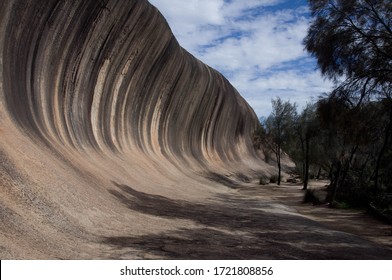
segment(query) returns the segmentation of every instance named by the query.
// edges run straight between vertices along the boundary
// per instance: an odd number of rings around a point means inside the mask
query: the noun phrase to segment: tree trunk
[[[336,174],[332,182],[332,188],[331,192],[327,197],[327,201],[331,203],[335,200],[337,192],[338,189],[342,186],[343,186],[349,170],[350,168],[351,163],[356,152],[358,148],[357,144],[351,151],[349,159],[345,159],[344,153],[343,152],[338,161],[338,162]],[[344,167],[343,165],[344,162]]]
[[[309,156],[310,150],[309,152],[310,146],[310,141],[311,140],[307,139],[305,141],[305,162],[304,179],[303,190],[307,190],[309,177]]]
[[[331,162],[333,163],[331,164],[328,176],[328,177],[330,180],[332,186],[334,178],[333,175],[333,171],[335,166],[335,162]]]
[[[275,151],[276,160],[278,167],[278,177],[277,184],[280,185],[281,181],[281,149],[279,144],[278,143]]]
[[[340,158],[337,162],[336,174],[333,174],[333,167],[332,170],[331,185],[331,189],[327,196],[327,202],[331,203],[335,200],[338,184],[339,179],[341,171],[341,166],[342,166],[341,162]],[[333,165],[334,167],[334,164]]]
[[[358,148],[358,145],[356,145],[351,151],[351,153],[349,159],[347,160],[346,161],[343,171],[341,180],[339,186],[343,186],[349,170],[350,168],[351,163]]]
[[[306,162],[305,159],[306,155],[305,157],[305,149],[304,140],[300,134],[300,141],[301,145],[302,159],[302,172],[301,176],[303,180],[305,177]]]
[[[280,185],[281,183],[281,155],[279,155],[278,162],[278,180],[277,184]]]
[[[322,169],[323,168],[319,167],[318,172],[316,178],[318,181],[320,178]]]

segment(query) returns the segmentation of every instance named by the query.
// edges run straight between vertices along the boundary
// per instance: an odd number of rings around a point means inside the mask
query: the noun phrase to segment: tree
[[[331,96],[331,97],[320,100],[317,105],[317,112],[321,126],[327,133],[327,139],[332,145],[326,147],[329,151],[327,155],[330,157],[331,165],[330,175],[331,187],[328,197],[328,201],[332,203],[335,199],[337,192],[345,183],[352,162],[360,144],[361,132],[359,117],[362,115],[358,113],[358,110],[351,109],[348,104],[341,100]]]
[[[391,168],[387,159],[391,149],[391,140],[388,136],[391,132],[390,111],[385,109],[391,105],[386,98],[382,101],[367,102],[359,106],[353,106],[333,96],[318,101],[317,113],[324,139],[324,156],[332,163],[330,171],[331,186],[328,198],[330,202],[334,201],[337,195],[341,197],[343,192],[346,197],[350,195],[354,197],[362,193],[362,196],[376,194],[382,191],[380,186],[386,187],[386,183],[391,172]],[[379,187],[370,192],[371,185]],[[360,201],[364,202],[369,199],[361,197]],[[382,176],[382,184],[379,183]],[[386,156],[380,157],[381,153]],[[358,203],[353,198],[353,202]]]
[[[323,74],[336,81],[343,79],[334,92],[352,103],[360,104],[363,100],[375,97],[390,98],[384,88],[391,88],[392,82],[392,2],[388,0],[308,0],[313,20],[304,41],[306,48],[316,59]]]
[[[325,115],[330,117],[335,123],[334,128],[339,127],[339,131],[343,148],[337,161],[335,173],[339,175],[332,182],[335,192],[337,187],[343,184],[348,175],[348,171],[354,160],[355,153],[367,151],[367,156],[364,155],[366,165],[370,163],[374,170],[372,177],[375,193],[380,192],[380,172],[385,174],[385,159],[389,157],[390,150],[389,146],[392,136],[392,99],[392,2],[388,0],[309,0],[312,22],[304,42],[306,49],[317,59],[318,65],[324,75],[335,81],[336,87],[332,92],[324,109],[333,103],[343,105],[343,111],[334,110],[335,116],[330,112]],[[370,105],[376,101],[377,112],[386,120],[375,123],[365,115]],[[369,144],[364,143],[364,135],[377,139],[374,146],[369,149]],[[355,121],[350,123],[350,119]]]
[[[306,190],[308,186],[309,176],[309,172],[311,160],[311,153],[315,146],[313,142],[318,133],[319,129],[316,117],[316,108],[314,104],[307,104],[306,108],[303,111],[299,116],[296,121],[295,128],[297,137],[299,141],[301,150],[301,156],[303,176],[303,190]]]
[[[289,141],[292,136],[293,132],[293,128],[294,120],[296,117],[296,103],[292,104],[288,101],[284,103],[279,97],[272,100],[272,105],[273,109],[271,115],[267,119],[265,123],[266,129],[266,133],[268,141],[269,147],[273,153],[275,155],[278,167],[278,186],[281,182],[281,162],[283,150],[282,149]]]

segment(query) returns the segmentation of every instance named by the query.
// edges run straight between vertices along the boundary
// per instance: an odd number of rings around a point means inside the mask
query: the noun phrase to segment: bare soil
[[[139,236],[117,236],[105,237],[103,242],[118,249],[117,254],[110,256],[114,258],[127,258],[137,250],[137,256],[144,259],[168,258],[173,259],[392,259],[392,226],[375,219],[363,210],[342,210],[302,203],[304,193],[299,185],[291,184],[261,186],[255,183],[250,183],[223,194],[218,195],[205,203],[191,203],[139,192],[126,185],[117,185],[118,189],[112,193],[131,210],[170,219],[191,220],[198,226],[190,228],[183,228],[158,234]],[[312,182],[311,187],[320,188],[324,182]]]

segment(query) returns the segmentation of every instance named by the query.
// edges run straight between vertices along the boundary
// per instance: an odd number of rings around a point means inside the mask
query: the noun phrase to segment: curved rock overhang
[[[190,158],[203,165],[212,160],[227,162],[237,161],[254,153],[252,143],[252,134],[257,124],[257,118],[252,110],[235,89],[221,74],[202,63],[179,46],[167,23],[158,10],[146,1],[95,1],[51,1],[37,1],[13,1],[7,6],[9,15],[5,30],[3,52],[3,87],[7,107],[13,118],[21,128],[50,146],[62,145],[78,150],[93,149],[106,152],[121,153],[137,149],[148,155],[160,154],[172,162],[185,161]]]

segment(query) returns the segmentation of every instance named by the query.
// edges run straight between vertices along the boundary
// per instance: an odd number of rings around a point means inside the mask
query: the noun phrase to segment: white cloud
[[[215,25],[216,26],[225,24],[224,16],[221,11],[224,4],[224,0],[186,0],[150,0],[150,3],[156,6],[168,21],[171,28],[177,39],[183,47],[192,53],[194,53],[200,45],[215,39],[216,33],[205,30],[207,32],[201,32],[203,27]]]
[[[257,66],[256,68],[263,70],[267,69],[284,62],[293,60],[306,56],[301,43],[307,28],[307,21],[304,17],[296,20],[295,23],[286,23],[294,19],[293,12],[280,12],[275,14],[269,14],[251,21],[236,21],[235,25],[236,29],[233,33],[226,32],[229,38],[218,43],[213,41],[214,46],[207,49],[203,48],[198,48],[199,52],[199,57],[208,64],[219,69],[236,69],[247,66]],[[240,37],[233,36],[236,32],[243,35]]]
[[[248,93],[245,97],[248,102],[259,116],[267,116],[271,110],[271,99],[279,96],[280,97],[285,100],[290,100],[290,102],[297,103],[299,109],[301,109],[309,102],[315,99],[323,93],[330,91],[332,84],[331,82],[326,82],[318,72],[312,71],[304,73],[293,70],[288,70],[286,71],[276,71],[269,74],[250,81],[248,80],[249,74],[247,73],[240,73],[233,78],[231,82],[237,88],[239,92],[244,92]]]
[[[332,83],[322,79],[319,73],[315,71],[315,63],[303,49],[302,41],[306,34],[308,26],[307,6],[300,6],[293,9],[279,9],[274,6],[290,0],[233,0],[229,1],[219,0],[149,0],[152,4],[156,6],[167,19],[176,37],[182,46],[201,60],[224,74],[254,109],[259,116],[269,114],[271,107],[271,98],[278,95],[285,99],[289,99],[298,103],[300,107],[304,105],[313,97],[330,90]]]

